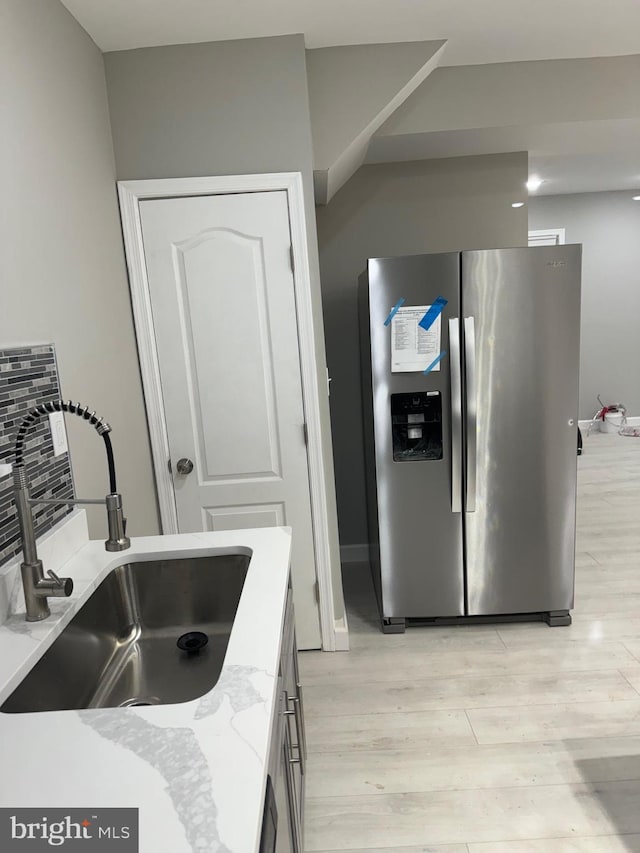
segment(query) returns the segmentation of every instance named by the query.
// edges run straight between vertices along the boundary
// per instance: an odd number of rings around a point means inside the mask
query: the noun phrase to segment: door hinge
[[[308,428],[306,423],[303,423],[302,427],[305,446],[308,446],[309,441],[308,440]]]
[[[317,579],[314,584],[314,591],[316,603],[320,604],[320,597],[319,584]]]
[[[172,465],[170,457],[167,461],[167,465],[169,473],[172,473]]]
[[[290,245],[289,250],[289,254],[290,266],[292,273],[295,273],[295,269],[294,254],[292,245]]]

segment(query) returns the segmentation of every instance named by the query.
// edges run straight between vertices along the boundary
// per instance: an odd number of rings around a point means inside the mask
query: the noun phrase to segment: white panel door
[[[297,629],[302,648],[318,648],[321,644],[316,589],[316,579],[293,275],[290,258],[291,241],[286,191],[142,200],[140,206],[145,255],[164,401],[178,520],[180,532],[288,525],[293,528],[292,573]]]

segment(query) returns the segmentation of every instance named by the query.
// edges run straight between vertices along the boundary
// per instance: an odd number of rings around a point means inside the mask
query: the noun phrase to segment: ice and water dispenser
[[[404,393],[391,394],[390,400],[392,427],[393,459],[397,462],[439,460],[443,458],[442,407],[442,397],[440,391],[430,391],[426,392]]]

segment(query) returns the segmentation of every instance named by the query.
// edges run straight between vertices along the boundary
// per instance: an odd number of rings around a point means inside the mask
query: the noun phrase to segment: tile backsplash
[[[15,437],[23,417],[35,405],[60,398],[61,394],[54,345],[39,345],[0,349],[0,463],[13,464]],[[48,418],[44,417],[27,433],[25,460],[32,496],[48,498],[70,498],[74,496],[72,475],[68,452],[55,457]],[[0,567],[20,552],[19,530],[12,490],[12,476],[0,478]],[[47,505],[35,505],[34,512],[36,535],[40,536],[71,511],[71,507]]]

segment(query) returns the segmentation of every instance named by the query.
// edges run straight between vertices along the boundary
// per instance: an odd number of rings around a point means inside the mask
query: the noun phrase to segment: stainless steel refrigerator
[[[371,564],[385,632],[402,632],[408,618],[431,620],[538,613],[552,625],[570,624],[574,585],[581,246],[567,245],[371,259],[361,279],[359,292],[365,452]]]

